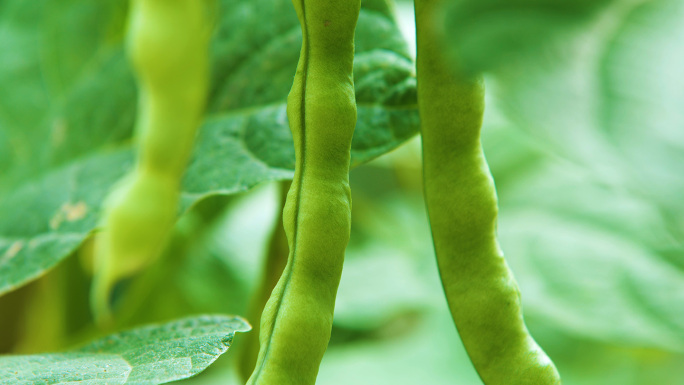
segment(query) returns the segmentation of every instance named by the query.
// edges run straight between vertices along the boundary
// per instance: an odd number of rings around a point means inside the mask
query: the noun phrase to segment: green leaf
[[[502,244],[520,285],[524,304],[533,310],[528,315],[543,316],[545,321],[577,336],[627,346],[654,347],[676,352],[684,352],[684,313],[680,307],[671,305],[682,302],[684,274],[663,261],[643,246],[619,233],[609,231],[598,224],[566,217],[557,213],[545,213],[528,210],[510,210],[501,218],[500,229]]]
[[[618,0],[465,0],[451,2],[446,7],[442,22],[445,28],[445,41],[449,48],[448,52],[454,62],[464,69],[474,72],[497,70],[514,62],[531,59],[544,60],[562,55],[564,40],[573,35],[578,30],[584,28],[599,15],[601,11]]]
[[[681,197],[684,185],[679,172],[684,166],[684,143],[680,132],[684,117],[681,106],[684,101],[684,80],[679,73],[684,56],[678,48],[684,38],[684,3],[676,0],[659,0],[610,9],[603,20],[573,37],[566,47],[569,53],[567,60],[560,62],[537,62],[533,65],[522,66],[514,64],[496,74],[493,90],[501,101],[507,115],[532,136],[547,151],[558,155],[590,171],[591,177],[617,189],[626,189],[633,195],[652,202],[658,209],[676,248],[684,247],[684,205]],[[684,265],[680,255],[678,265]]]
[[[684,123],[684,80],[681,69],[684,65],[684,52],[680,48],[684,39],[684,3],[677,0],[661,0],[648,2],[633,9],[628,13],[610,41],[600,62],[598,70],[601,84],[600,127],[608,139],[623,156],[625,168],[629,169],[634,189],[665,207],[664,211],[672,216],[673,228],[678,229],[678,237],[684,241],[684,202],[681,198],[684,190],[684,180],[681,176],[681,171],[684,166],[684,137],[682,130]]]
[[[80,348],[60,353],[49,353],[33,355],[0,356],[0,382],[16,384],[135,384],[140,385],[165,383],[190,377],[204,370],[229,348],[236,332],[248,332],[251,327],[242,318],[227,316],[201,316],[174,321],[159,325],[151,325],[113,334],[94,341]]]
[[[499,234],[502,248],[520,286],[526,317],[535,322],[528,325],[537,338],[533,325],[542,325],[541,329],[552,330],[550,340],[562,354],[574,354],[574,343],[558,344],[558,338],[578,339],[586,343],[631,349],[647,347],[664,355],[684,352],[684,313],[676,306],[684,297],[684,274],[681,257],[684,253],[681,241],[671,229],[668,216],[657,201],[634,190],[605,180],[597,167],[569,162],[553,153],[553,147],[545,148],[528,135],[509,123],[504,132],[497,126],[487,126],[484,141],[487,155],[493,154],[490,164],[495,176],[504,175],[504,184],[496,180],[500,199]],[[532,162],[518,162],[526,156],[537,158]],[[591,146],[592,143],[576,141],[575,146]],[[600,159],[600,153],[586,160]],[[630,169],[617,169],[624,174]],[[497,110],[494,103],[489,110]]]
[[[681,108],[683,83],[678,71],[684,57],[677,48],[684,37],[684,31],[681,27],[684,14],[682,2],[674,0],[623,2],[602,13],[602,17],[583,30],[578,30],[563,42],[564,61],[537,60],[525,63],[511,62],[506,68],[496,73],[494,87],[490,87],[502,101],[507,113],[519,126],[532,134],[550,151],[591,168],[609,183],[629,185],[647,195],[675,203],[677,193],[683,186],[680,178],[674,176],[677,164],[682,164],[682,142],[679,128],[684,118]]]
[[[17,288],[42,274],[76,249],[97,227],[102,201],[110,187],[129,170],[134,161],[130,142],[136,107],[136,86],[121,48],[127,3],[119,0],[42,0],[29,3],[19,0],[6,0],[0,8],[0,50],[14,53],[0,58],[0,89],[13,91],[11,98],[0,98],[0,270],[0,294]],[[290,179],[294,171],[294,150],[284,105],[296,68],[301,42],[301,30],[290,0],[257,0],[248,2],[218,1],[215,32],[211,47],[212,83],[206,118],[198,135],[193,155],[183,182],[180,212],[210,195],[239,193],[265,181]],[[356,33],[355,79],[358,107],[358,120],[352,147],[352,165],[361,164],[394,148],[418,132],[414,67],[386,0],[368,0],[364,1]]]
[[[684,147],[681,134],[684,79],[680,74],[684,56],[679,48],[684,37],[684,3],[677,0],[617,2],[580,27],[564,29],[562,38],[547,41],[538,54],[507,62],[488,78],[489,97],[499,104],[521,132],[515,134],[531,145],[518,148],[516,141],[499,136],[483,140],[500,190],[500,234],[502,247],[520,285],[526,316],[558,334],[619,348],[647,347],[666,354],[684,352],[684,326],[681,309],[671,304],[682,302],[684,275],[684,207],[681,198],[684,187],[680,173],[684,166]],[[536,160],[513,169],[518,160],[535,153]],[[549,57],[545,48],[563,54]],[[573,349],[560,346],[556,348],[566,354]]]
[[[669,226],[669,213],[664,213],[659,202],[639,192],[605,180],[596,166],[589,167],[558,158],[552,151],[553,147],[545,149],[524,132],[509,124],[505,132],[497,132],[497,127],[487,127],[485,141],[486,152],[494,154],[491,164],[494,175],[514,173],[515,179],[505,174],[504,184],[497,183],[500,200],[500,219],[498,228],[502,247],[520,285],[526,316],[545,329],[553,329],[551,341],[557,341],[559,335],[614,347],[656,349],[664,354],[684,352],[684,315],[679,307],[671,305],[682,301],[684,276],[681,257],[684,253],[681,241]],[[515,162],[526,154],[538,158],[531,164]],[[574,350],[560,345],[556,348],[569,355]],[[593,144],[576,141],[574,145],[585,146]],[[503,141],[507,151],[498,151]],[[617,169],[625,174],[630,169]],[[587,162],[600,157],[596,154]]]

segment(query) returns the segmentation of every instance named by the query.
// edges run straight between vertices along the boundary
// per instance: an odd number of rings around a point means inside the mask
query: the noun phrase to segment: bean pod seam
[[[258,385],[315,384],[319,366],[330,338],[336,294],[340,279],[345,249],[349,239],[351,218],[351,198],[348,178],[351,142],[356,120],[356,109],[353,79],[354,32],[360,9],[360,0],[331,1],[313,0],[293,0],[302,29],[303,42],[294,83],[288,98],[287,113],[295,145],[296,163],[294,179],[285,204],[283,221],[290,251],[285,269],[264,310],[261,321],[260,350],[255,369],[247,384]]]

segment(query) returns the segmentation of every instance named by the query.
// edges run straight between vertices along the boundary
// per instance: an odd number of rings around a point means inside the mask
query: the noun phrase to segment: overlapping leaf
[[[559,56],[565,53],[562,47],[563,41],[595,20],[601,12],[609,6],[619,2],[618,0],[465,0],[448,2],[442,20],[436,21],[444,24],[449,57],[463,69],[474,72],[497,70],[519,61],[528,59],[531,55],[537,60]]]
[[[648,346],[676,352],[684,351],[682,314],[675,305],[684,295],[684,243],[681,171],[684,167],[681,127],[684,82],[679,70],[684,57],[679,47],[684,39],[684,5],[677,0],[618,1],[585,21],[581,28],[570,28],[562,23],[544,26],[547,35],[564,37],[520,54],[522,60],[509,60],[492,75],[489,88],[517,127],[527,132],[532,145],[518,150],[519,155],[501,156],[516,149],[515,141],[503,141],[491,155],[493,173],[503,175],[500,232],[503,246],[517,275],[529,313],[572,334],[591,339],[628,346]],[[510,169],[511,159],[526,153],[541,156],[534,165],[512,175],[496,170],[500,166]],[[534,47],[547,36],[520,36],[519,45]],[[502,57],[484,52],[471,60],[485,60],[492,69]],[[550,60],[542,54],[546,46],[564,54]],[[505,18],[515,24],[513,1]],[[498,35],[493,31],[489,37],[495,48]],[[589,15],[564,11],[564,16]]]
[[[174,321],[161,325],[151,325],[113,334],[94,341],[80,348],[66,352],[29,355],[6,356],[0,357],[0,382],[16,384],[73,384],[77,383],[85,385],[106,384],[124,384],[147,385],[159,384],[187,378],[201,372],[229,348],[236,332],[245,332],[250,330],[250,326],[239,317],[221,316],[201,316]]]
[[[0,59],[0,168],[0,294],[36,278],[71,252],[97,227],[101,203],[110,187],[129,169],[134,159],[129,145],[136,107],[135,84],[121,46],[127,3],[119,0],[88,1],[84,0],[41,0],[30,2],[8,0],[0,8],[0,50],[13,53]],[[302,33],[289,0],[259,0],[247,2],[224,0],[217,2],[215,35],[211,45],[212,85],[207,117],[199,133],[192,160],[183,183],[181,211],[208,195],[237,193],[264,181],[292,178],[295,154],[284,107],[298,59]],[[385,0],[365,0],[356,32],[355,82],[357,86],[358,120],[352,148],[352,162],[354,166],[388,151],[416,133],[418,124],[413,66]]]

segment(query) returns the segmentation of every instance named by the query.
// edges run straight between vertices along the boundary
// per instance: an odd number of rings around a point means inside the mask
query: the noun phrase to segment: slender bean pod
[[[261,282],[251,301],[248,319],[253,320],[261,319],[264,308],[280,278],[287,262],[289,246],[283,225],[283,207],[291,185],[289,181],[279,182],[280,197],[278,206],[280,214],[269,242],[268,251],[262,272]],[[254,325],[252,332],[247,334],[240,342],[242,350],[238,360],[237,367],[240,377],[245,382],[249,379],[255,367],[259,351],[259,325]]]
[[[422,133],[425,194],[440,273],[453,319],[474,366],[484,383],[488,385],[537,385],[560,384],[560,377],[552,362],[530,335],[524,323],[518,286],[505,261],[496,237],[497,199],[494,183],[482,150],[480,135],[484,109],[484,84],[482,78],[469,78],[446,64],[441,44],[442,39],[436,18],[442,0],[415,0],[417,36],[417,57],[418,99]]]
[[[131,0],[127,48],[139,85],[139,104],[136,128],[137,164],[132,172],[119,182],[106,201],[102,232],[96,238],[94,285],[91,294],[92,307],[97,319],[104,321],[110,317],[109,296],[114,284],[144,267],[159,255],[177,215],[180,181],[190,154],[196,130],[200,122],[205,103],[208,79],[208,40],[210,32],[203,0]]]
[[[288,117],[295,144],[296,158],[295,176],[285,204],[283,221],[290,251],[285,269],[264,310],[261,320],[260,349],[256,366],[247,384],[262,385],[315,384],[319,366],[330,338],[336,294],[341,274],[345,249],[350,235],[351,213],[351,200],[348,179],[351,141],[356,121],[356,109],[352,72],[353,68],[354,32],[360,9],[360,0],[331,1],[317,0],[293,0],[302,28],[303,42],[294,83],[288,98]]]

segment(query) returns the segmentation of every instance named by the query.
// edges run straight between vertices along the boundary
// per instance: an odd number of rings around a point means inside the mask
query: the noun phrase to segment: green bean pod
[[[484,81],[479,77],[472,78],[460,73],[446,62],[441,44],[443,40],[436,17],[444,2],[440,0],[415,0],[417,39],[417,56],[418,100],[421,123],[425,196],[441,278],[452,316],[470,358],[481,379],[488,385],[536,385],[561,384],[560,377],[553,363],[530,335],[524,323],[518,286],[504,258],[496,237],[497,199],[494,183],[481,146],[480,135],[484,109]]]
[[[101,233],[97,235],[94,263],[95,272],[90,302],[97,320],[105,321],[110,317],[109,298],[113,285],[121,279],[131,275],[152,262],[160,253],[177,215],[180,181],[192,149],[194,137],[202,117],[208,85],[208,45],[210,29],[206,17],[204,2],[197,0],[131,0],[127,48],[139,86],[138,114],[136,124],[137,163],[131,172],[119,182],[106,200]]]
[[[247,384],[262,385],[315,384],[319,366],[330,338],[336,294],[340,279],[346,246],[349,240],[351,220],[351,199],[348,178],[351,142],[356,120],[356,109],[353,79],[354,32],[360,9],[360,0],[325,1],[321,0],[293,0],[301,24],[303,42],[294,83],[288,98],[287,113],[295,145],[296,157],[295,175],[285,203],[283,221],[289,245],[288,260],[283,273],[265,307],[261,320],[260,349],[255,368]]]
[[[287,262],[289,247],[283,224],[283,207],[291,186],[291,181],[283,181],[278,183],[279,190],[279,201],[278,205],[280,214],[269,242],[268,249],[261,275],[261,281],[251,301],[249,308],[249,319],[257,320],[261,319],[264,308],[280,278]],[[250,378],[255,366],[259,351],[259,335],[260,325],[253,325],[252,332],[246,335],[240,342],[243,347],[237,363],[237,368],[240,378],[245,382]]]

